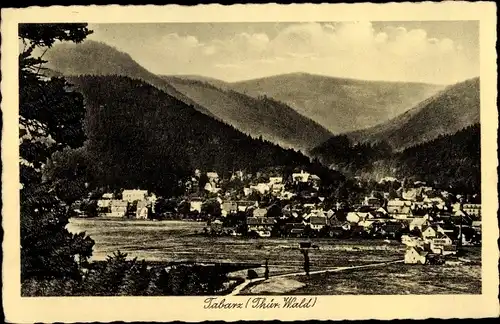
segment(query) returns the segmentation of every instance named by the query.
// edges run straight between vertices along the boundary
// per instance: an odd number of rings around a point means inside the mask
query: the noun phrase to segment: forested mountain
[[[332,134],[317,123],[301,115],[285,104],[264,96],[254,98],[229,89],[224,90],[214,86],[210,80],[200,81],[187,78],[171,77],[164,78],[180,92],[207,109],[216,117],[243,132],[255,136],[262,135],[262,138],[285,147],[291,147],[305,151],[309,150],[329,138]]]
[[[144,81],[156,87],[162,91],[192,106],[197,110],[205,114],[212,116],[210,112],[179,92],[166,81],[142,67],[127,54],[119,51],[109,45],[95,41],[87,40],[79,44],[67,43],[57,45],[49,49],[45,55],[48,61],[46,67],[65,76],[93,75],[102,76],[111,75],[126,76],[130,78]]]
[[[101,185],[111,184],[128,188],[139,187],[152,188],[158,192],[170,193],[180,179],[191,174],[195,169],[223,171],[243,169],[251,172],[267,166],[304,167],[313,167],[308,158],[292,149],[286,150],[263,139],[253,139],[232,127],[211,118],[171,96],[144,82],[120,76],[82,76],[68,78],[84,96],[87,110],[85,126],[88,137],[86,148],[94,165],[94,180]],[[332,173],[341,179],[341,174]]]
[[[480,193],[481,171],[480,124],[475,124],[465,128],[452,135],[442,135],[433,140],[407,149],[397,155],[397,173],[400,177],[417,178],[430,183],[446,184],[456,189],[463,188],[459,190],[464,192],[468,190],[474,193]]]
[[[412,109],[405,113],[387,122],[368,129],[347,134],[352,141],[359,142],[376,142],[385,141],[395,149],[399,150],[434,139],[441,135],[448,134],[452,134],[466,127],[480,122],[480,82],[478,77],[451,86],[432,97],[422,102]]]
[[[342,171],[355,175],[367,176],[376,179],[386,176],[394,176],[400,179],[407,178],[410,182],[420,180],[437,187],[451,189],[464,193],[480,193],[481,173],[480,138],[480,124],[478,123],[467,127],[453,134],[441,135],[430,141],[411,147],[399,152],[391,152],[390,147],[384,143],[371,144],[367,143],[354,143],[345,135],[333,137],[313,151],[323,162]]]
[[[322,76],[303,73],[293,73],[239,82],[229,84],[235,90],[255,97],[265,95],[285,103],[301,114],[315,121],[333,133],[343,133],[370,127],[386,121],[406,111],[443,88],[443,86],[418,83],[367,81]]]
[[[204,82],[195,81],[191,76],[167,77],[160,77],[146,70],[132,59],[129,55],[103,43],[90,41],[79,44],[70,44],[58,45],[48,51],[47,56],[49,63],[48,67],[67,76],[84,75],[120,75],[144,81],[150,84],[207,115],[218,119],[253,137],[260,137],[280,145],[306,151],[326,140],[331,134],[318,124],[299,114],[294,110],[284,104],[268,99],[260,99],[252,98],[236,92],[217,88],[214,84],[224,86],[224,82],[209,78],[200,77]]]

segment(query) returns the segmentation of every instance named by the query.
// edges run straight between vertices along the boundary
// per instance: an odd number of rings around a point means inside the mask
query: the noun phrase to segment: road
[[[396,261],[384,262],[364,265],[343,267],[337,267],[333,268],[314,271],[309,271],[310,275],[323,273],[330,272],[338,272],[346,270],[355,269],[366,268],[405,262],[402,260],[398,260]],[[265,280],[265,278],[257,278],[253,279],[247,279],[242,283],[234,288],[231,293],[228,294],[228,296],[233,296],[237,295],[245,288],[250,284],[260,282]],[[301,275],[306,275],[306,272],[293,272],[295,273],[290,273],[271,276],[270,275],[269,279],[274,278],[287,277]]]

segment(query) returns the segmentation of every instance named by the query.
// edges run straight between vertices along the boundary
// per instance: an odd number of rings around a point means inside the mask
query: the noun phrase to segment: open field
[[[273,278],[247,286],[241,291],[240,295],[322,295],[399,295],[410,294],[414,295],[425,294],[481,294],[481,276],[480,247],[467,248],[465,258],[474,262],[470,264],[452,265],[412,265],[401,263],[385,265],[377,267],[357,269],[346,269],[341,271],[312,274],[309,278],[304,275],[296,275],[283,278]]]
[[[379,268],[372,268],[314,275],[309,278],[298,276],[296,280],[306,285],[287,294],[304,295],[311,294],[352,295],[370,295],[374,294],[382,295],[417,294],[481,294],[481,265],[466,265],[454,266],[394,264]]]
[[[126,253],[130,256],[149,261],[181,261],[253,263],[264,264],[266,259],[269,258],[269,269],[271,275],[294,272],[303,271],[303,257],[298,248],[299,243],[305,239],[279,239],[275,238],[247,239],[236,237],[206,237],[193,234],[202,231],[204,223],[184,221],[154,221],[86,219],[71,219],[68,229],[73,232],[86,231],[95,241],[93,260],[101,260],[114,251],[119,250]],[[349,240],[313,239],[313,244],[319,245],[319,249],[314,249],[310,251],[311,271],[335,267],[360,265],[402,259],[404,254],[404,246],[396,242],[388,243],[378,240]]]

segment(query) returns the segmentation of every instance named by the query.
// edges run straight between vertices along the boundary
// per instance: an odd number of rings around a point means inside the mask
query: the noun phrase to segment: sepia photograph
[[[495,227],[495,214],[485,214],[482,128],[483,124],[480,20],[383,20],[365,19],[238,21],[108,22],[94,20],[26,22],[17,23],[18,117],[19,226],[20,298],[47,297],[203,297],[199,307],[206,309],[244,308],[233,296],[247,298],[245,308],[313,308],[320,296],[479,295],[483,294],[483,217]]]

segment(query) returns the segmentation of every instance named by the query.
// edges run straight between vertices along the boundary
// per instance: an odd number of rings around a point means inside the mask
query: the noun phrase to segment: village
[[[320,196],[321,179],[316,175],[303,171],[293,173],[286,178],[275,174],[246,174],[241,171],[233,172],[229,179],[222,179],[213,171],[203,174],[197,169],[192,178],[185,183],[186,192],[181,199],[162,198],[146,190],[132,189],[105,193],[91,200],[95,205],[93,217],[111,219],[159,220],[178,219],[207,222],[201,235],[214,236],[229,236],[253,238],[328,238],[347,239],[352,238],[365,239],[396,240],[406,245],[405,263],[416,264],[439,263],[450,257],[454,257],[463,245],[481,245],[481,206],[476,197],[457,195],[441,190],[437,190],[420,181],[408,184],[391,177],[380,179],[378,188],[391,188],[385,191],[375,191],[361,199],[358,204],[349,205],[342,201],[333,201]],[[73,209],[77,216],[89,216],[79,201]]]

